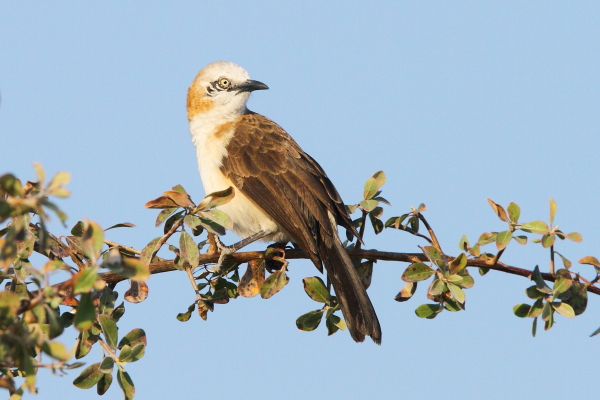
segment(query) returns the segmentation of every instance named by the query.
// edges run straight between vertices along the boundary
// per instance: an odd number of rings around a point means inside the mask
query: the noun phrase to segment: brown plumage
[[[381,329],[374,309],[357,273],[338,236],[337,225],[342,226],[358,236],[339,194],[318,163],[302,150],[298,144],[278,125],[264,116],[249,111],[236,119],[233,134],[226,147],[226,154],[222,161],[221,172],[234,183],[237,189],[263,210],[285,231],[291,240],[307,253],[310,259],[322,273],[324,265],[333,286],[351,335],[355,341],[362,342],[367,334],[378,345],[381,341]]]

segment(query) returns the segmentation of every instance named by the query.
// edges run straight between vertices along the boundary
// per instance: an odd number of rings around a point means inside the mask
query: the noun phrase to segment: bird
[[[209,64],[199,71],[188,90],[187,97],[187,114],[192,141],[195,147],[202,184],[206,193],[212,193],[233,187],[235,195],[231,201],[216,208],[227,214],[233,223],[232,231],[246,244],[256,240],[279,243],[291,242],[303,250],[322,274],[324,266],[337,298],[351,337],[357,342],[363,342],[367,335],[377,344],[381,344],[381,328],[372,303],[338,235],[338,224],[360,239],[340,195],[320,165],[304,151],[284,129],[263,115],[250,111],[246,105],[251,92],[269,89],[265,83],[251,79],[247,71],[233,62],[219,61]]]

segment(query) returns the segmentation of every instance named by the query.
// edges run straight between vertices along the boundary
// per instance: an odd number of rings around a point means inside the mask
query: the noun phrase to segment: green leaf
[[[111,230],[112,229],[124,227],[131,228],[136,227],[136,225],[132,223],[124,222],[126,223],[120,223],[113,225],[108,228],[105,229],[105,231]]]
[[[540,299],[544,297],[544,293],[540,292],[537,288],[536,285],[535,285],[528,287],[525,291],[526,295],[531,299]]]
[[[544,234],[542,238],[541,243],[544,248],[548,248],[550,247],[554,244],[556,237],[554,234]]]
[[[431,318],[433,317],[441,311],[441,307],[440,304],[423,304],[418,307],[415,311],[415,313],[418,317],[423,318]]]
[[[576,316],[575,315],[573,308],[568,304],[563,302],[552,302],[552,306],[556,312],[568,318],[572,318]]]
[[[565,268],[568,269],[572,266],[572,262],[571,261],[567,259],[559,253],[555,251],[555,253],[559,255],[562,261]]]
[[[186,232],[181,232],[179,244],[181,253],[181,257],[189,263],[192,268],[198,267],[199,263],[199,251],[197,246],[190,235]]]
[[[483,246],[496,241],[497,233],[494,232],[490,233],[486,232],[486,233],[481,234],[477,242],[478,246]]]
[[[323,310],[314,310],[316,311],[311,311],[301,316],[296,320],[296,324],[299,330],[304,331],[312,331],[316,329],[321,322],[323,314]]]
[[[119,343],[118,347],[119,349],[126,345],[128,345],[133,348],[139,344],[146,346],[147,344],[147,338],[144,330],[140,328],[135,328],[128,333],[123,337]],[[193,311],[194,307],[191,307],[192,312]]]
[[[163,237],[157,237],[147,244],[141,252],[140,256],[140,260],[144,265],[148,266],[152,262],[151,257],[155,250],[157,245],[162,238]]]
[[[518,243],[521,245],[526,245],[527,243],[527,236],[521,235],[517,236],[513,236],[513,239]]]
[[[570,289],[571,285],[572,285],[573,281],[568,271],[564,269],[561,269],[556,272],[557,278],[554,283],[553,290],[554,295],[556,295],[565,292]]]
[[[444,302],[444,308],[449,311],[453,312],[457,312],[462,310],[463,309],[460,304],[453,299],[451,298],[447,298]]]
[[[370,178],[365,182],[363,194],[364,199],[367,200],[371,199],[377,195],[379,191],[379,189],[383,186],[386,181],[385,175],[383,171],[378,171]]]
[[[573,281],[571,286],[569,290],[570,297],[562,302],[570,305],[573,309],[576,316],[582,314],[585,310],[587,306],[588,299],[587,290],[587,286],[577,281]]]
[[[517,223],[520,216],[520,208],[516,203],[512,202],[508,205],[507,209],[509,218],[513,223]]]
[[[379,202],[375,200],[364,200],[359,203],[359,204],[365,211],[369,212],[373,210],[378,206]]]
[[[99,395],[103,395],[109,388],[113,380],[113,378],[111,374],[104,374],[97,384],[97,394]]]
[[[100,226],[96,223],[92,221],[86,220],[84,224],[85,228],[82,238],[82,245],[85,254],[94,264],[99,257],[100,253],[103,243],[104,236],[104,232]]]
[[[111,315],[115,321],[119,321],[119,320],[124,314],[125,313],[124,302],[123,302],[118,306],[117,306],[111,314]]]
[[[80,359],[88,354],[92,347],[97,341],[98,337],[89,333],[89,331],[84,331],[80,333],[78,345],[76,349],[75,356],[76,359]]]
[[[531,280],[535,282],[536,284],[537,290],[538,290],[543,293],[551,293],[552,291],[549,286],[545,283],[544,279],[543,279],[538,267],[537,265],[532,273]]]
[[[188,308],[187,312],[183,313],[178,313],[177,317],[176,315],[177,320],[181,321],[182,322],[187,322],[191,317],[193,310],[194,312],[195,307],[195,303],[191,305]]]
[[[404,272],[401,277],[402,280],[406,282],[415,282],[422,281],[428,278],[435,273],[430,267],[423,263],[416,263],[409,266]]]
[[[288,282],[289,280],[284,270],[282,269],[271,274],[264,282],[260,289],[260,294],[263,299],[267,299],[271,297],[281,290]]]
[[[538,220],[539,221],[534,221],[526,223],[520,226],[520,229],[526,232],[540,234],[545,234],[549,232],[549,229],[546,223]]]
[[[465,294],[463,290],[458,286],[454,284],[450,283],[447,284],[448,288],[454,297],[460,304],[464,304],[465,300]]]
[[[382,232],[384,228],[384,226],[383,222],[379,219],[373,216],[372,213],[381,207],[377,207],[370,213],[369,214],[369,218],[371,222],[373,228],[376,235]]]
[[[581,258],[578,262],[578,263],[583,264],[593,265],[595,268],[597,274],[600,274],[600,262],[595,257],[589,256],[588,256]]]
[[[499,232],[496,237],[496,246],[498,250],[503,250],[509,243],[512,238],[512,232],[510,231],[502,231],[504,232]]]
[[[372,279],[373,267],[374,262],[371,260],[367,260],[367,261],[360,263],[356,268],[357,273],[359,276],[365,290],[369,288]]]
[[[600,328],[599,328],[593,332],[590,336],[591,337],[592,337],[600,333]]]
[[[440,265],[438,264],[442,259],[442,257],[439,251],[433,246],[424,246],[422,249],[423,253],[429,258],[434,265]]]
[[[202,215],[219,225],[226,229],[233,229],[233,223],[229,216],[223,212],[217,209],[202,212]]]
[[[550,226],[553,226],[554,222],[555,215],[556,213],[557,207],[556,203],[553,198],[550,198],[549,202],[550,204]]]
[[[572,241],[578,243],[582,242],[582,235],[576,232],[574,232],[567,234],[565,237]]]
[[[58,342],[53,342],[47,341],[43,343],[41,348],[43,352],[47,354],[53,358],[60,361],[68,361],[70,357],[69,353],[63,344]]]
[[[544,301],[541,297],[540,299],[536,300],[529,310],[527,317],[530,318],[537,318],[542,313],[544,305]]]
[[[133,399],[135,392],[135,388],[133,383],[129,375],[126,371],[119,369],[117,372],[117,381],[123,392],[125,397],[125,400],[129,400]]]
[[[468,235],[463,234],[460,239],[458,245],[460,250],[463,251],[467,251],[470,246],[467,236]],[[387,227],[387,224],[386,225]]]
[[[108,374],[112,373],[114,366],[114,361],[112,357],[107,356],[103,358],[102,362],[100,363],[99,370],[104,373]]]
[[[231,185],[230,187],[222,191],[214,192],[206,196],[200,203],[197,207],[197,210],[202,211],[208,210],[227,203],[233,199],[235,195],[235,191]]]
[[[73,294],[77,294],[90,292],[93,288],[96,282],[98,275],[98,267],[92,267],[88,268],[82,269],[79,273],[74,276]]]
[[[5,191],[9,196],[16,197],[20,197],[24,195],[24,191],[22,187],[21,181],[11,174],[5,174],[0,177],[0,190]]]
[[[550,302],[546,302],[543,307],[541,316],[543,321],[548,321],[551,316],[552,312],[552,307]]]
[[[538,317],[534,318],[534,320],[532,324],[532,336],[534,337],[536,336],[537,326],[537,322],[538,318],[536,318]]]
[[[516,316],[520,318],[522,318],[527,317],[531,307],[530,305],[521,303],[513,307],[513,311]]]
[[[449,271],[451,275],[457,274],[462,271],[466,267],[467,263],[467,258],[465,254],[461,252],[461,254],[451,261],[449,265]]]
[[[337,332],[338,329],[345,330],[346,328],[346,324],[339,316],[332,314],[326,318],[326,326],[328,330],[328,336],[333,334],[333,333]]]
[[[169,207],[161,210],[161,211],[158,215],[155,222],[155,227],[159,227],[162,223],[170,217],[174,212],[178,210],[178,207]]]
[[[92,387],[97,384],[104,374],[99,370],[100,363],[95,363],[84,369],[81,373],[72,383],[77,387],[83,389],[88,389]]]
[[[407,282],[395,298],[395,300],[399,302],[403,302],[408,300],[412,297],[416,290],[417,286],[417,282]]]
[[[132,358],[132,354],[131,347],[127,345],[126,345],[121,348],[121,350],[119,356],[119,362],[122,363],[126,363],[130,362]]]
[[[110,348],[115,349],[118,338],[118,330],[117,326],[115,322],[111,317],[107,315],[102,314],[98,317],[106,343]]]
[[[329,300],[329,293],[323,281],[318,277],[308,277],[303,279],[304,289],[308,296],[315,301],[323,303],[328,304]]]
[[[77,306],[74,321],[74,326],[80,331],[85,331],[91,328],[95,317],[95,308],[91,297],[91,293],[83,293]]]
[[[437,278],[434,278],[428,289],[428,298],[432,299],[431,298],[432,296],[436,296],[448,291],[447,284]]]
[[[71,230],[71,233],[73,236],[82,237],[84,232],[84,224],[82,221],[78,221]]]

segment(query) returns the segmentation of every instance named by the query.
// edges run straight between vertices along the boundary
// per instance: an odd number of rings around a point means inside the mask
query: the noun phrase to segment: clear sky
[[[512,200],[522,207],[522,220],[548,219],[548,197],[558,202],[557,222],[566,232],[579,231],[585,240],[581,244],[559,243],[557,249],[574,261],[586,255],[600,256],[598,153],[600,149],[600,6],[598,2],[441,2],[228,1],[120,2],[4,2],[0,7],[0,173],[11,171],[24,179],[34,179],[32,161],[42,162],[49,174],[63,169],[72,172],[72,198],[59,202],[69,215],[70,227],[85,216],[106,227],[119,222],[133,222],[138,228],[109,231],[108,239],[140,248],[162,232],[153,227],[156,211],[143,209],[144,203],[180,183],[198,200],[204,195],[185,115],[186,90],[199,69],[216,59],[237,62],[271,89],[253,94],[249,106],[279,123],[323,166],[348,204],[361,199],[363,181],[379,169],[389,177],[383,195],[393,203],[383,218],[402,214],[422,202],[446,252],[454,255],[462,233],[474,240],[483,232],[505,230],[485,200],[489,197],[506,206]],[[476,286],[467,291],[467,312],[444,313],[434,320],[417,319],[413,309],[426,301],[423,288],[407,303],[394,302],[405,264],[378,262],[369,292],[383,327],[383,345],[355,344],[346,332],[327,337],[323,326],[313,333],[296,331],[296,317],[317,307],[302,291],[301,278],[318,273],[309,262],[296,261],[291,264],[291,283],[271,300],[241,298],[216,309],[205,323],[195,315],[185,324],[175,319],[195,298],[184,272],[151,276],[149,300],[137,305],[127,304],[120,334],[136,326],[146,329],[149,344],[144,359],[127,367],[136,385],[137,399],[196,398],[432,399],[458,399],[591,398],[597,378],[598,338],[587,338],[600,325],[599,302],[593,294],[586,314],[571,321],[559,316],[553,330],[530,337],[530,320],[517,319],[511,311],[515,304],[528,301],[523,291],[530,284],[526,279],[492,272],[482,278],[473,270]],[[39,399],[94,399],[96,390],[80,390],[71,385],[78,372],[59,378],[41,371]],[[513,242],[502,259],[522,268],[547,270],[548,252],[533,244],[522,248]],[[413,253],[421,243],[403,232],[387,230],[378,237],[369,232],[366,248]],[[591,277],[591,268],[575,264],[573,268]],[[115,382],[106,397],[121,398]],[[99,362],[99,350],[83,361]],[[234,242],[231,232],[223,240]]]

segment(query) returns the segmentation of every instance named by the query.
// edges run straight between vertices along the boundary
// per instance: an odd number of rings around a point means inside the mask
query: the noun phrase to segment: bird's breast
[[[230,186],[234,188],[235,196],[228,204],[217,207],[230,217],[234,226],[232,231],[242,238],[247,237],[262,230],[271,233],[263,240],[281,242],[289,240],[287,236],[276,222],[259,207],[239,190],[229,178],[222,173],[223,158],[227,156],[227,145],[235,133],[236,120],[223,120],[203,118],[197,116],[190,121],[190,131],[196,150],[199,170],[204,189],[206,194],[227,189]]]

